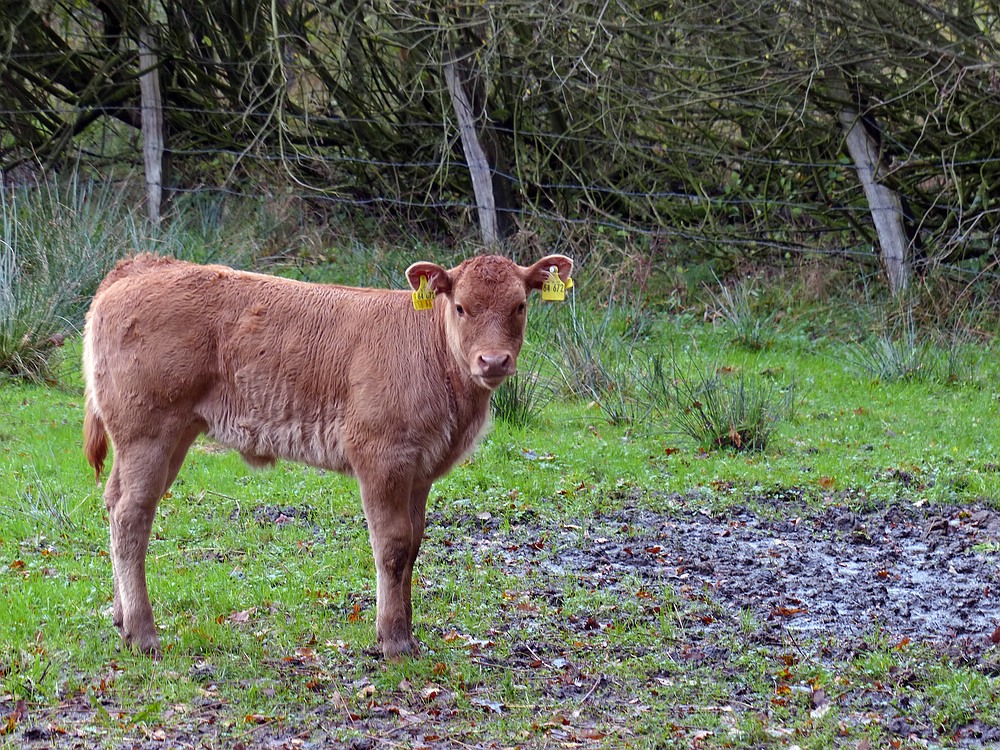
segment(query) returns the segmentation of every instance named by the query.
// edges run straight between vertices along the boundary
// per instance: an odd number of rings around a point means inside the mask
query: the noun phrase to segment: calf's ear
[[[421,277],[426,277],[428,286],[437,293],[446,294],[450,292],[453,284],[451,276],[447,270],[436,264],[422,261],[412,264],[406,271],[407,279],[414,290],[419,289]]]
[[[524,270],[526,287],[530,289],[540,289],[549,276],[554,267],[564,283],[570,278],[573,266],[573,260],[563,255],[555,254],[543,258]]]

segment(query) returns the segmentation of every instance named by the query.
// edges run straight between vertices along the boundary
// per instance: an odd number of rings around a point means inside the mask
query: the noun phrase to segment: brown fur
[[[214,266],[199,266],[146,254],[120,263],[101,284],[87,317],[84,352],[86,386],[85,453],[100,477],[110,436],[115,458],[104,493],[110,519],[114,589],[113,618],[127,644],[149,654],[160,650],[146,585],[145,556],[156,506],[173,481],[193,440],[202,432],[238,451],[252,465],[267,465],[282,457],[357,476],[377,569],[377,635],[385,655],[392,657],[413,651],[411,592],[412,569],[423,536],[427,496],[432,484],[473,448],[486,425],[491,391],[515,371],[525,325],[524,301],[530,290],[540,288],[554,266],[565,281],[573,265],[565,256],[548,256],[527,269],[497,256],[475,257],[450,270],[428,263],[414,263],[406,273],[414,289],[423,275],[438,293],[432,311],[414,311],[408,293],[311,284]]]

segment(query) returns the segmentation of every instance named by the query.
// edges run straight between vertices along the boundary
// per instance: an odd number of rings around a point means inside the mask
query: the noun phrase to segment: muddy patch
[[[886,638],[934,643],[972,659],[993,646],[1000,638],[1000,512],[984,507],[921,507],[897,505],[861,513],[838,505],[812,512],[777,503],[763,510],[737,507],[715,516],[689,507],[683,498],[675,498],[677,510],[659,514],[633,506],[555,529],[542,527],[527,519],[502,533],[493,519],[452,519],[451,523],[466,524],[466,543],[473,546],[480,560],[496,560],[508,570],[530,570],[536,586],[547,578],[555,591],[566,576],[605,592],[616,587],[633,597],[637,583],[652,590],[666,586],[695,592],[720,611],[734,617],[749,613],[764,627],[775,623],[800,637],[848,645],[876,629]]]

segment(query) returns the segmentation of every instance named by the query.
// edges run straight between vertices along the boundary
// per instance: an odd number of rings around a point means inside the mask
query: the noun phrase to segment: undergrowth
[[[99,282],[121,257],[145,251],[201,262],[219,262],[239,266],[254,265],[272,249],[273,235],[287,233],[290,218],[275,214],[264,201],[227,201],[220,197],[192,196],[175,201],[170,222],[158,227],[149,226],[132,197],[130,184],[85,179],[75,172],[71,178],[0,191],[0,374],[37,381],[52,379],[60,348],[68,336],[81,331],[84,313]]]

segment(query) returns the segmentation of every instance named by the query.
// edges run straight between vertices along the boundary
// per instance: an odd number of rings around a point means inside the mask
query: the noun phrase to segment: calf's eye
[[[464,315],[465,311],[462,305],[457,304],[455,307],[457,313],[460,317]]]
[[[525,303],[523,302],[518,305],[516,312],[520,314],[524,313],[525,309]]]

